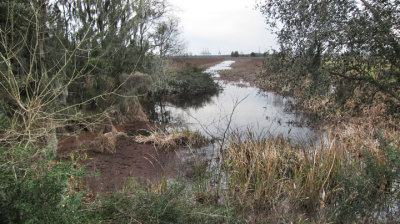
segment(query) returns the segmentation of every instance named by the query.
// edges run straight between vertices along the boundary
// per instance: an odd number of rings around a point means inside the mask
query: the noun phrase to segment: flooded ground
[[[172,129],[189,129],[193,131],[197,131],[212,140],[213,144],[200,148],[181,148],[174,151],[168,150],[158,150],[151,144],[141,144],[134,141],[134,136],[141,131],[151,129],[155,126],[147,122],[143,123],[125,124],[115,127],[120,131],[127,133],[127,138],[118,139],[115,154],[105,154],[94,151],[87,151],[89,158],[85,167],[90,176],[85,181],[93,193],[100,192],[110,192],[119,188],[128,179],[133,177],[136,181],[144,181],[159,182],[166,176],[171,182],[177,179],[190,182],[198,173],[205,170],[218,176],[214,182],[212,178],[207,182],[212,189],[212,183],[221,185],[223,181],[223,173],[219,172],[219,163],[223,146],[223,138],[231,133],[241,133],[245,135],[249,130],[255,135],[267,138],[280,135],[294,143],[311,143],[317,139],[318,134],[307,126],[308,120],[302,115],[291,110],[292,99],[269,92],[265,92],[238,78],[236,82],[221,80],[227,77],[227,72],[233,73],[235,77],[239,77],[236,63],[230,59],[214,66],[210,66],[208,70],[222,88],[219,92],[215,93],[196,95],[190,95],[168,102],[162,102],[156,106],[154,116],[149,118],[155,123],[160,122]],[[66,138],[59,142],[60,156],[68,156],[70,152],[82,147],[79,142],[91,141],[95,136],[89,135],[76,138]],[[246,72],[252,72],[248,68]],[[218,78],[221,72],[222,77]]]
[[[236,62],[235,61],[229,60],[225,61],[224,61],[205,70],[204,72],[209,74],[214,78],[219,78],[222,76],[219,73],[220,71],[225,70],[231,70],[231,65]]]
[[[158,120],[166,121],[170,127],[183,127],[193,131],[198,131],[209,138],[220,139],[225,132],[237,132],[241,133],[250,130],[255,135],[265,137],[283,135],[284,138],[289,139],[295,143],[312,142],[317,139],[317,134],[307,125],[309,121],[302,115],[291,110],[291,106],[294,102],[294,98],[284,97],[271,92],[264,92],[257,88],[252,86],[245,82],[228,82],[220,80],[216,80],[222,88],[222,91],[212,96],[196,97],[180,100],[185,102],[175,103],[166,102],[156,108],[159,116]],[[219,71],[230,69],[230,65],[235,61],[225,61],[209,68],[205,72],[209,73],[215,78],[219,78]]]
[[[209,73],[222,88],[220,92],[214,95],[190,96],[173,102],[165,102],[156,107],[158,117],[152,118],[156,121],[162,121],[171,129],[188,129],[192,131],[197,131],[213,140],[214,144],[204,147],[196,149],[181,149],[176,151],[177,159],[173,178],[180,177],[186,178],[191,176],[200,165],[204,167],[209,171],[218,169],[221,150],[222,139],[226,136],[232,133],[245,135],[249,132],[256,136],[265,138],[276,137],[280,135],[294,144],[311,144],[318,139],[318,133],[311,129],[308,124],[309,120],[301,114],[291,109],[295,99],[288,97],[283,97],[277,94],[270,92],[265,92],[243,81],[235,82],[231,82],[218,79],[220,76],[219,72],[229,70],[236,61],[228,60],[209,68],[205,72]]]

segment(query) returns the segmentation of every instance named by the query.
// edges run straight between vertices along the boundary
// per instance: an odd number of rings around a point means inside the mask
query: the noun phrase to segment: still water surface
[[[281,135],[292,143],[311,144],[318,140],[318,133],[307,126],[309,120],[301,114],[291,110],[291,106],[294,102],[294,99],[286,97],[270,92],[265,92],[244,82],[235,83],[218,80],[219,75],[218,71],[229,69],[231,64],[235,61],[225,61],[206,70],[220,85],[222,89],[218,94],[206,94],[199,96],[188,96],[173,103],[169,102],[164,102],[159,106],[156,107],[156,116],[153,120],[162,121],[172,128],[186,128],[193,131],[198,131],[204,135],[211,139],[216,139],[215,143],[198,149],[181,149],[176,151],[177,159],[174,163],[174,174],[171,178],[183,177],[185,179],[190,176],[199,165],[206,164],[207,171],[212,172],[219,169],[222,148],[220,139],[226,134],[237,133],[246,135],[250,130],[254,136],[268,138]],[[211,179],[208,187],[212,187],[212,182],[225,184],[224,177],[219,176],[220,179],[214,181]]]
[[[311,142],[317,140],[317,133],[307,126],[308,119],[295,111],[291,110],[291,106],[295,100],[289,97],[284,97],[272,92],[265,92],[244,82],[235,83],[216,80],[222,88],[222,91],[215,95],[197,99],[192,98],[178,104],[164,103],[163,108],[157,107],[159,114],[163,111],[163,115],[168,115],[168,121],[170,126],[184,127],[194,131],[198,131],[209,137],[220,138],[227,131],[228,133],[233,132],[246,133],[249,129],[254,134],[258,136],[269,137],[275,137],[279,135],[296,143]],[[219,77],[218,71],[230,69],[230,65],[235,61],[225,61],[215,66],[211,67],[205,71],[216,78]]]

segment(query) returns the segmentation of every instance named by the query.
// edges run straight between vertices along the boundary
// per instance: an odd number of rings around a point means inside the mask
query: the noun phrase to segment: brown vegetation
[[[172,133],[154,131],[148,136],[139,135],[135,137],[135,141],[139,143],[146,144],[152,144],[158,149],[175,149],[180,146],[197,147],[207,144],[208,140],[200,134],[195,132],[186,131],[178,132],[170,132]]]
[[[169,68],[172,70],[177,70],[187,68],[191,68],[198,67],[196,68],[206,69],[221,62],[226,60],[230,60],[230,57],[178,57],[176,58],[171,58],[169,61]]]
[[[191,68],[196,67],[206,69],[212,66],[224,61],[229,60],[236,61],[231,66],[232,70],[224,70],[219,72],[221,76],[221,80],[231,81],[235,82],[244,81],[250,83],[251,85],[255,85],[258,77],[262,71],[263,61],[266,59],[262,57],[182,57],[170,59],[169,66],[170,70],[177,70],[185,68]]]
[[[115,154],[116,152],[116,147],[117,139],[123,137],[128,138],[127,134],[126,133],[117,131],[115,127],[111,126],[112,130],[109,132],[105,133],[101,133],[97,136],[93,142],[89,143],[89,148],[94,148],[98,150],[98,151],[102,153],[106,152],[108,153]]]
[[[231,65],[232,70],[224,70],[219,72],[222,80],[232,81],[237,82],[242,81],[250,83],[251,85],[255,85],[258,77],[260,74],[262,70],[263,61],[266,59],[262,57],[234,57],[236,58],[231,58],[228,60],[232,60],[236,62]]]

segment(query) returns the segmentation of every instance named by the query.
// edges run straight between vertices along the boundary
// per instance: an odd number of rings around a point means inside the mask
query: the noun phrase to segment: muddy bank
[[[86,168],[86,172],[89,176],[83,181],[94,195],[103,192],[112,192],[121,188],[129,178],[133,178],[140,183],[146,183],[147,181],[158,182],[163,176],[170,175],[175,170],[169,166],[173,166],[176,155],[173,151],[157,150],[152,144],[140,144],[134,141],[134,136],[146,130],[150,130],[154,127],[148,122],[137,122],[135,123],[126,124],[115,126],[118,130],[127,133],[127,137],[118,138],[116,144],[116,153],[112,154],[107,152],[102,153],[95,150],[86,148],[87,143],[95,139],[97,134],[93,133],[89,133],[83,134],[78,137],[61,137],[59,144],[59,157],[68,159],[71,153],[81,150],[88,155],[88,159],[82,162]]]
[[[175,153],[161,150],[156,150],[152,145],[136,143],[130,139],[119,140],[117,147],[117,150],[115,154],[108,154],[92,152],[89,151],[88,156],[91,158],[86,167],[86,172],[92,175],[85,180],[87,185],[95,195],[97,192],[111,192],[119,189],[129,178],[133,178],[139,183],[144,184],[149,180],[153,182],[157,182],[164,176],[168,175],[168,173],[172,170],[168,168],[170,164],[175,158]]]

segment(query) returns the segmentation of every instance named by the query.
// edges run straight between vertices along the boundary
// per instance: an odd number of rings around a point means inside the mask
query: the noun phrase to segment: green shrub
[[[378,134],[380,154],[373,153],[369,150],[364,150],[360,160],[353,168],[347,167],[343,170],[342,184],[343,190],[341,197],[337,211],[337,221],[353,221],[361,218],[365,221],[376,220],[385,220],[390,223],[397,220],[390,220],[395,217],[393,205],[399,202],[398,194],[400,191],[399,180],[400,182],[400,148],[396,149],[393,143],[395,141],[386,139],[380,134]]]
[[[203,73],[202,69],[196,68],[190,68],[179,71],[171,76],[172,78],[169,84],[172,88],[172,93],[179,94],[200,94],[214,92],[218,91],[218,84],[213,81],[209,74]]]
[[[0,112],[0,129],[4,130],[5,128],[6,127],[7,127],[9,123],[9,119],[4,113]]]
[[[0,161],[0,219],[5,223],[78,223],[82,222],[83,214],[81,209],[82,203],[82,194],[72,191],[75,184],[79,184],[76,180],[84,174],[81,169],[73,169],[73,162],[56,162],[50,150],[45,150],[39,151],[32,149],[17,148],[7,149],[2,148],[0,151],[1,156]]]
[[[238,223],[241,221],[235,213],[233,208],[227,207],[219,207],[211,205],[203,205],[191,200],[185,193],[183,185],[176,184],[169,187],[165,186],[161,193],[157,193],[135,189],[133,190],[122,192],[112,194],[101,199],[94,211],[94,216],[100,221],[107,223],[184,223]]]

